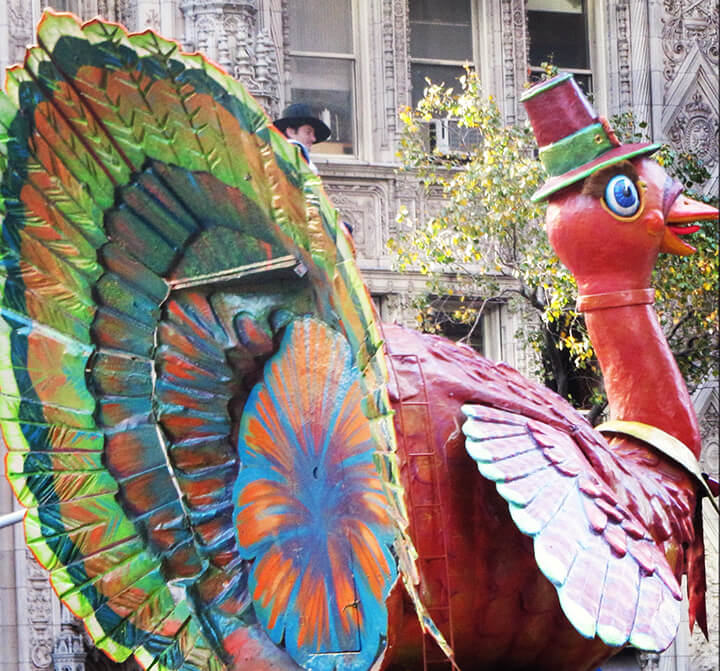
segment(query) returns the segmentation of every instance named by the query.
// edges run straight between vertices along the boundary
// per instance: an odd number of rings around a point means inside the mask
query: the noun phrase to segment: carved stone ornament
[[[398,139],[400,132],[398,124],[398,109],[411,104],[409,88],[406,83],[410,77],[409,44],[409,8],[407,0],[382,0],[382,40],[380,44],[382,53],[382,80],[372,84],[378,84],[375,89],[381,98],[384,109],[384,122],[380,127],[382,149],[391,148]]]
[[[718,162],[718,127],[719,119],[717,67],[694,45],[691,55],[683,65],[682,74],[679,73],[666,89],[663,125],[666,136],[677,150],[683,152],[692,152],[699,157],[710,174],[710,178],[701,187],[706,194],[717,194],[720,169]]]
[[[386,188],[378,184],[352,184],[342,183],[338,184],[326,183],[326,189],[339,213],[340,219],[346,221],[353,228],[353,240],[359,255],[365,258],[375,258],[382,255],[383,240],[377,238],[383,238],[387,229],[387,216],[388,196]]]
[[[519,104],[518,95],[519,88],[524,84],[526,76],[525,69],[527,40],[526,39],[525,4],[522,0],[502,0],[501,5],[502,31],[502,55],[503,85],[506,121],[511,124],[515,122],[524,115]]]
[[[617,48],[618,99],[621,110],[631,107],[633,99],[631,60],[630,25],[630,10],[628,0],[618,0],[615,9],[615,17],[617,36],[616,40]]]
[[[694,45],[711,63],[718,64],[718,7],[716,2],[699,2],[695,0],[664,0],[665,17],[663,21],[662,41],[665,57],[664,75],[666,82],[670,82],[692,52]]]
[[[274,117],[279,111],[279,89],[280,77],[275,47],[269,31],[259,28],[257,0],[231,0],[224,2],[208,2],[202,3],[186,0],[179,5],[185,17],[186,31],[184,43],[185,48],[200,51],[215,61],[234,77],[244,83],[252,95],[261,103],[268,114]]]
[[[717,516],[709,504],[704,503],[704,528],[707,563],[706,568],[708,594],[714,595],[708,606],[708,623],[711,634],[708,642],[700,631],[695,630],[689,640],[690,671],[714,671],[717,667],[717,662],[720,651],[718,636],[720,613],[717,600],[720,593],[720,574],[718,570],[718,543],[720,539]],[[720,424],[720,391],[717,380],[711,380],[695,394],[694,401],[699,420],[703,449],[700,461],[702,470],[718,479],[720,464],[720,438],[718,429]]]
[[[144,19],[144,27],[148,27],[156,30],[160,30],[160,15],[158,9],[149,9],[146,13]]]
[[[114,12],[114,5],[115,3],[111,0],[98,0],[98,13],[99,15],[112,20],[114,18],[111,14],[111,12]]]
[[[9,62],[12,63],[20,62],[24,56],[26,45],[32,41],[33,31],[32,5],[25,0],[9,0],[7,5],[9,24]]]
[[[61,612],[61,630],[54,642],[53,657],[54,671],[85,671],[85,660],[86,656],[83,637],[80,631],[81,626],[71,613],[63,606]]]
[[[395,323],[403,325],[409,328],[416,327],[417,323],[415,318],[416,312],[412,306],[412,296],[407,293],[392,293],[386,295],[383,302],[380,307],[384,321],[390,323]]]
[[[637,660],[640,671],[656,671],[659,669],[660,657],[659,653],[645,652],[637,651]]]
[[[712,108],[704,99],[701,93],[697,91],[675,119],[670,129],[670,137],[674,145],[683,152],[690,152],[695,154],[701,159],[708,170],[712,170],[718,164],[718,129],[717,119],[713,119]]]
[[[25,550],[25,556],[27,583],[27,618],[30,631],[30,655],[33,671],[51,671],[53,667],[53,659],[52,602],[53,594],[48,581],[47,572],[41,568],[29,550]]]
[[[716,380],[711,382],[697,393],[696,408],[700,425],[700,429],[703,446],[703,451],[701,462],[703,470],[717,477],[720,461],[720,437],[718,431],[720,424],[720,396]]]

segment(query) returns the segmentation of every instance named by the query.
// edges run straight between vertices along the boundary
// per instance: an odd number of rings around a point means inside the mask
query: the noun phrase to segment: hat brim
[[[552,177],[530,198],[534,202],[541,201],[560,190],[580,181],[589,175],[603,168],[637,156],[648,155],[658,150],[662,146],[657,143],[637,143],[618,146],[606,152],[592,161],[564,174]]]
[[[274,125],[282,132],[285,133],[286,129],[291,126],[310,125],[313,129],[316,137],[314,144],[327,140],[331,134],[330,128],[322,121],[314,117],[298,117],[294,116],[279,119],[274,121]]]

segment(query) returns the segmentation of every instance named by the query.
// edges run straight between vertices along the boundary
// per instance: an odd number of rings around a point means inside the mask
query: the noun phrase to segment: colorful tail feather
[[[150,31],[130,36],[120,26],[96,20],[82,26],[71,15],[46,13],[24,64],[8,72],[7,95],[0,94],[0,148],[2,236],[0,243],[0,425],[8,452],[7,471],[17,497],[27,507],[26,538],[62,600],[83,620],[97,645],[118,661],[134,654],[147,669],[220,669],[251,661],[253,669],[368,669],[383,651],[387,626],[384,600],[398,572],[412,576],[413,550],[405,534],[406,517],[396,476],[393,431],[385,387],[386,371],[372,305],[355,266],[351,247],[320,184],[243,87],[201,56],[186,53]],[[344,440],[293,424],[314,445],[295,455],[287,416],[271,418],[287,449],[277,454],[242,437],[249,427],[270,421],[268,404],[302,363],[308,369],[283,403],[305,405],[310,417],[322,408]],[[311,525],[318,560],[310,565],[293,554],[296,541],[268,523],[280,511],[274,493],[301,485],[310,491],[319,473],[334,489],[333,504],[296,523]],[[310,365],[339,356],[336,371]],[[277,582],[283,571],[297,578],[284,585]],[[278,469],[281,460],[292,460],[292,468]]]

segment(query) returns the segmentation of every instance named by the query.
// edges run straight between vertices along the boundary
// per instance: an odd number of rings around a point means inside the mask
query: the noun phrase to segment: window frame
[[[319,143],[313,150],[312,154],[314,159],[319,157],[323,160],[334,162],[344,162],[350,160],[359,160],[365,153],[364,130],[361,123],[358,111],[363,103],[365,97],[362,92],[362,83],[366,77],[361,64],[365,59],[362,53],[363,36],[362,23],[359,16],[358,0],[350,0],[351,18],[352,52],[334,52],[312,51],[293,49],[292,45],[288,43],[288,50],[289,72],[294,58],[323,59],[350,63],[351,77],[350,75],[351,122],[353,137],[352,153],[346,154],[329,152],[323,153],[321,147],[323,143]],[[292,83],[288,77],[286,89],[286,99],[288,104],[295,101],[291,100]]]
[[[469,58],[464,60],[448,59],[437,59],[418,57],[413,57],[411,49],[411,40],[412,22],[410,18],[410,4],[413,0],[406,0],[407,4],[408,56],[408,98],[414,106],[413,93],[413,77],[412,73],[414,65],[423,65],[453,67],[457,67],[462,70],[467,63],[476,70],[480,68],[479,57],[479,13],[476,0],[468,0],[470,15],[470,45],[471,53]],[[453,84],[445,82],[446,87]]]
[[[563,66],[557,66],[560,71],[570,73],[574,75],[581,75],[588,78],[590,82],[590,90],[585,92],[594,96],[595,92],[598,88],[597,81],[597,74],[595,71],[595,58],[594,21],[592,20],[593,6],[593,0],[582,0],[583,6],[582,14],[584,18],[588,68],[578,68]],[[528,55],[528,69],[531,76],[536,75],[541,75],[544,71],[541,66],[530,64]],[[531,39],[529,30],[528,13],[530,10],[526,10],[526,16],[527,38]]]

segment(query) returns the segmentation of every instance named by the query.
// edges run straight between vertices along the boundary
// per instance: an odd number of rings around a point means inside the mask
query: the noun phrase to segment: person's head
[[[315,129],[309,124],[301,124],[299,125],[288,125],[285,130],[284,133],[287,137],[296,141],[303,145],[309,152],[312,146],[316,141]]]
[[[299,142],[309,151],[313,144],[327,140],[331,132],[328,126],[321,120],[313,115],[309,105],[305,103],[293,103],[284,110],[281,118],[275,121],[274,125],[289,138]]]

